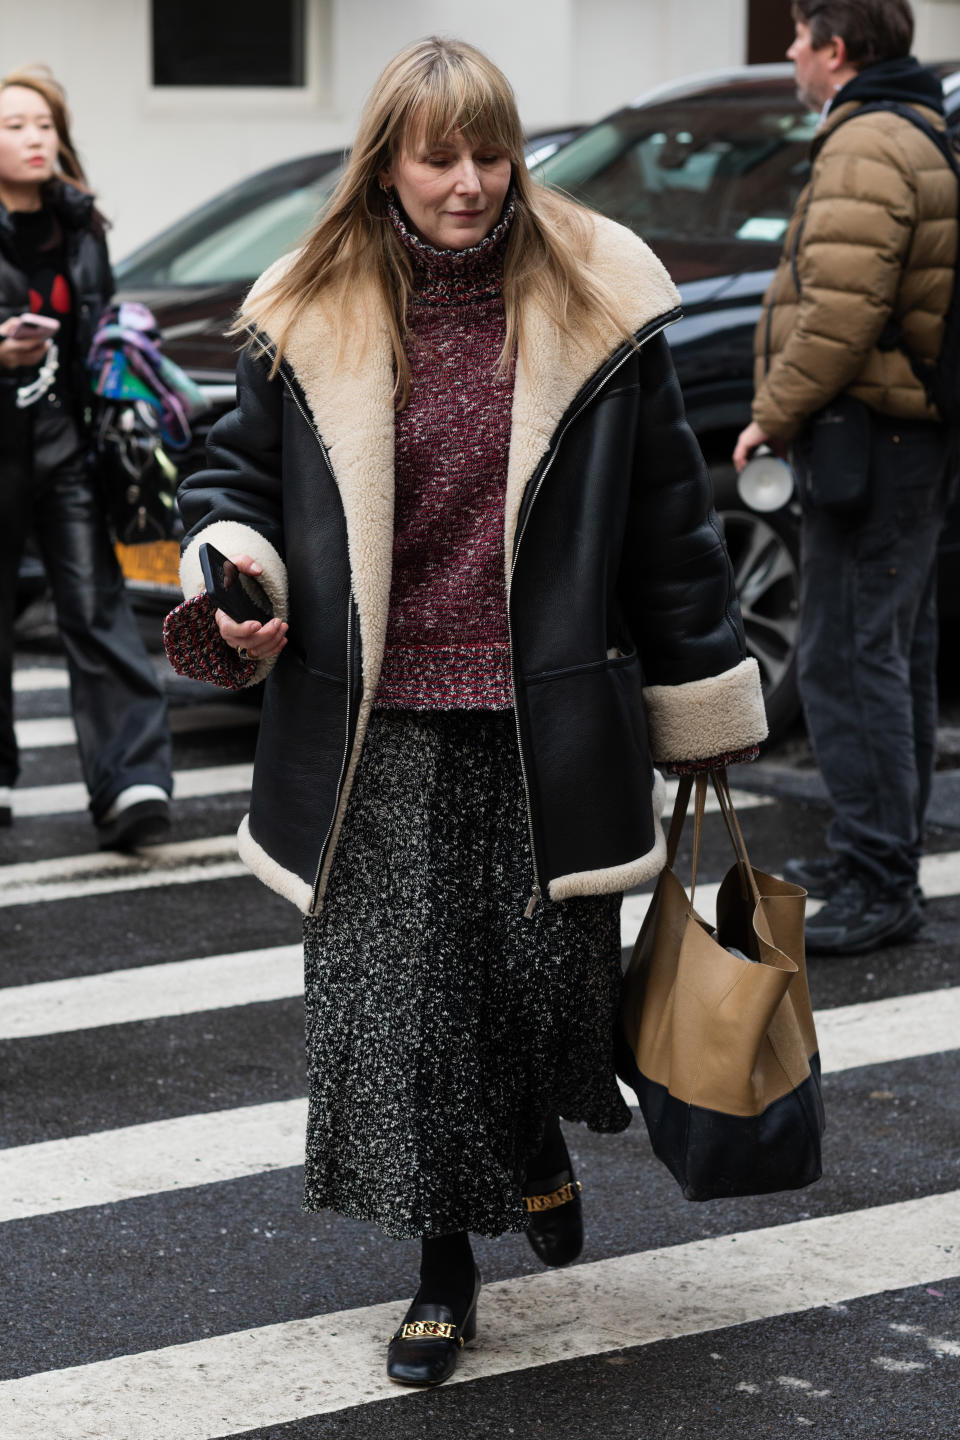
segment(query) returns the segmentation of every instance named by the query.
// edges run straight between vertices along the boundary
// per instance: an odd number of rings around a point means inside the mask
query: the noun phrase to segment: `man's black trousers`
[[[948,438],[943,427],[925,423],[897,421],[871,413],[868,493],[865,506],[850,515],[806,508],[802,528],[802,605],[798,665],[799,685],[810,738],[835,811],[827,843],[891,892],[907,893],[916,879],[934,765],[937,715],[936,663],[937,653],[936,554],[945,514],[950,473]],[[818,493],[829,493],[829,483],[817,484]]]

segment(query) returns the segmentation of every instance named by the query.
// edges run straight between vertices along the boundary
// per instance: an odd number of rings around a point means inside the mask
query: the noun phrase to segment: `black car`
[[[789,64],[740,68],[669,87],[615,112],[540,160],[531,142],[534,174],[638,232],[658,253],[680,287],[685,317],[667,331],[691,420],[708,462],[733,561],[749,645],[761,667],[772,733],[782,732],[796,714],[795,652],[798,610],[797,509],[789,504],[775,513],[756,514],[739,497],[730,457],[736,436],[749,419],[753,370],[753,332],[797,196],[808,174],[808,148],[818,120],[797,102]],[[168,353],[205,385],[218,410],[231,403],[235,353],[223,332],[246,287],[270,260],[293,244],[331,188],[337,172],[317,169],[317,156],[265,171],[176,226],[117,268],[122,289],[154,308],[164,328]],[[953,514],[943,541],[941,614],[960,617],[960,516]],[[960,128],[960,62],[941,65],[950,123]],[[128,572],[144,558],[127,556]],[[174,579],[175,551],[168,563]]]

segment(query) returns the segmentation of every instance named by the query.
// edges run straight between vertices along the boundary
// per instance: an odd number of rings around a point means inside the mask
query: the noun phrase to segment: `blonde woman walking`
[[[303,248],[263,275],[244,306],[238,409],[214,427],[207,469],[182,487],[184,604],[168,619],[168,651],[180,669],[233,686],[267,678],[250,813],[240,831],[240,852],[261,879],[304,911],[309,1104],[305,1204],[378,1223],[389,1235],[422,1239],[420,1287],[388,1350],[388,1374],[402,1384],[435,1385],[453,1373],[461,1345],[476,1335],[479,1280],[468,1235],[524,1231],[544,1264],[569,1264],[582,1247],[582,1202],[558,1117],[610,1133],[630,1123],[613,1068],[621,891],[653,877],[664,863],[658,761],[714,765],[751,755],[766,731],[756,665],[747,658],[729,565],[696,442],[686,425],[663,331],[678,314],[676,290],[651,252],[631,233],[531,183],[513,94],[501,71],[470,45],[430,38],[399,53],[374,86],[344,177]],[[268,623],[236,625],[205,598],[196,551],[209,540],[264,586],[276,612]]]

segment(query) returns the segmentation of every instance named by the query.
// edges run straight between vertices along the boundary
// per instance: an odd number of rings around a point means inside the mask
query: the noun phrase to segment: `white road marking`
[[[37,983],[0,990],[0,1041],[63,1033],[296,997],[303,989],[302,947],[297,943],[283,946],[113,971],[82,978]]]
[[[12,792],[14,818],[32,818],[81,812],[88,808],[88,794],[84,784],[78,782],[49,786],[15,787]],[[225,766],[209,767],[174,772],[174,799],[201,798],[250,790],[253,765],[246,763]]]
[[[731,789],[731,797],[738,812],[766,807],[776,803],[775,797],[736,789]],[[666,781],[666,798],[665,815],[668,819],[671,815],[678,788],[678,780],[669,777]],[[706,813],[719,813],[719,803],[713,789],[709,786],[706,797]],[[687,821],[692,833],[692,801]]]
[[[259,710],[251,705],[210,703],[170,708],[168,715],[170,730],[177,734],[205,732],[255,726],[259,721]],[[71,716],[17,720],[15,724],[16,739],[20,750],[45,749],[76,744],[76,730]]]
[[[955,1192],[715,1238],[512,1279],[487,1286],[481,1297],[478,1344],[465,1350],[451,1385],[750,1323],[960,1275],[960,1192]],[[0,1431],[33,1440],[105,1440],[208,1440],[385,1400],[401,1401],[415,1392],[390,1384],[383,1372],[383,1349],[407,1302],[400,1301],[271,1325],[0,1383]]]
[[[928,899],[948,898],[960,894],[960,850],[922,856],[920,867],[920,882]],[[621,935],[624,948],[632,946],[636,939],[650,903],[652,891],[639,894],[630,894],[625,897],[621,915]],[[696,911],[710,923],[715,923],[715,909],[719,883],[697,885],[695,896]],[[812,916],[822,907],[823,902],[807,898],[806,913]],[[681,871],[680,878],[686,883],[687,879]],[[757,863],[758,857],[752,856],[753,862]]]
[[[302,1164],[307,1101],[299,1099],[187,1116],[71,1138],[0,1150],[0,1222],[83,1207],[107,1204],[151,1194],[231,1180],[269,1170]]]
[[[27,693],[45,690],[60,690],[68,688],[69,682],[66,669],[58,667],[34,667],[22,669],[15,669],[13,676],[13,688],[15,693]]]
[[[0,1221],[107,1203],[147,1194],[235,1179],[261,1171],[302,1164],[306,1101],[298,1099],[195,1115],[0,1150]],[[134,1020],[296,996],[303,989],[298,945],[124,971],[77,981],[52,982],[2,991],[4,1018],[0,1039]],[[959,988],[816,1012],[825,1074],[837,1073],[857,1065],[889,1063],[958,1046]],[[55,1011],[59,1000],[67,1014],[52,1027],[43,1005]],[[144,997],[136,994],[134,977],[145,976]],[[856,1038],[849,1051],[844,1051],[844,1036],[852,1031]],[[629,1104],[636,1104],[632,1091],[621,1085]],[[190,983],[198,985],[195,995],[186,991]]]
[[[236,840],[233,834],[151,846],[129,855],[108,851],[34,862],[26,862],[0,867],[0,908],[118,892],[246,875],[250,873],[237,857]]]

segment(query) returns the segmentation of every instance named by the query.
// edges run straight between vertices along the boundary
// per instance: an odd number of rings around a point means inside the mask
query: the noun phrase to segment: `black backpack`
[[[952,295],[946,314],[944,335],[939,358],[933,363],[921,360],[910,353],[895,322],[891,321],[879,339],[880,349],[900,349],[906,356],[916,377],[923,386],[929,402],[935,405],[943,422],[952,428],[960,428],[960,282],[960,244],[958,244]],[[927,119],[911,106],[894,101],[867,102],[838,123],[825,139],[830,137],[841,125],[866,113],[885,111],[893,112],[919,129],[935,144],[957,179],[960,196],[960,159],[947,133],[936,129]]]

